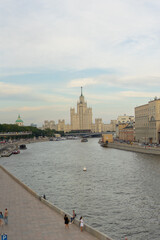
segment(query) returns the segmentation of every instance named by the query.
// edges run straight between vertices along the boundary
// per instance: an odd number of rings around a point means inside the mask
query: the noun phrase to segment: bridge
[[[65,133],[65,136],[77,136],[89,138],[97,137],[101,137],[102,135],[102,133],[97,132],[99,133],[85,132],[71,132],[69,133]]]
[[[0,137],[16,136],[22,136],[31,135],[32,133],[32,131],[27,131],[23,132],[0,132]]]

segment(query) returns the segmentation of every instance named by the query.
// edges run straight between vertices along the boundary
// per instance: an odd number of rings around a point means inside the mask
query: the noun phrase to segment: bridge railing
[[[27,131],[23,132],[0,132],[0,136],[16,136],[27,135],[31,135],[32,133],[32,131]]]

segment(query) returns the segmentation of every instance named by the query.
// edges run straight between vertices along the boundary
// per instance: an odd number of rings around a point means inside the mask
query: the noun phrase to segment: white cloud
[[[137,98],[137,97],[140,98],[154,98],[155,96],[160,97],[160,93],[158,92],[153,92],[155,93],[151,92],[143,92],[129,91],[122,91],[120,94],[120,96],[128,98],[134,98],[132,97]]]
[[[82,85],[82,87],[91,85],[95,85],[99,83],[98,82],[96,79],[90,78],[82,78],[80,79],[76,79],[72,80],[68,83],[68,87],[72,87],[70,88],[77,87],[81,87]]]
[[[0,82],[0,93],[1,97],[3,95],[12,95],[23,94],[27,93],[31,91],[31,88],[28,86],[19,85],[13,84],[8,83]]]
[[[112,1],[100,0],[76,0],[28,0],[25,6],[22,1],[12,0],[2,0],[0,14],[0,66],[1,68],[0,97],[3,101],[6,98],[10,99],[9,103],[20,100],[19,106],[15,109],[29,113],[29,111],[37,113],[46,111],[48,115],[51,114],[50,107],[44,106],[50,104],[63,112],[66,107],[73,106],[76,95],[72,88],[85,86],[88,92],[86,98],[92,104],[107,102],[110,100],[118,101],[132,97],[137,98],[154,97],[157,93],[160,86],[160,70],[159,66],[160,58],[160,24],[160,0],[116,0]],[[113,73],[105,75],[93,76],[80,76],[76,79],[67,80],[63,79],[63,84],[58,80],[44,80],[43,86],[40,82],[38,84],[34,83],[34,78],[32,84],[23,83],[23,74],[28,73],[37,73],[38,69],[51,70],[70,70],[75,71],[94,68],[109,69],[113,69]],[[21,74],[22,78],[20,84],[14,84],[10,77]],[[106,94],[104,92],[107,88],[109,89]],[[29,106],[32,101],[33,107]],[[27,105],[26,101],[31,101]],[[89,92],[92,88],[92,94]]]
[[[47,67],[49,66],[58,69],[62,69],[66,68],[73,69],[77,69],[97,67],[110,67],[128,69],[133,72],[146,69],[153,73],[157,68],[159,73],[158,64],[155,65],[155,61],[148,60],[146,57],[159,60],[159,22],[160,18],[158,10],[160,7],[157,1],[133,1],[122,0],[108,1],[102,0],[101,4],[96,0],[82,1],[75,1],[71,0],[65,1],[33,1],[33,4],[29,3],[25,13],[23,16],[24,8],[22,4],[18,4],[14,0],[10,2],[9,9],[7,3],[3,2],[3,9],[1,22],[5,23],[1,29],[1,34],[0,47],[3,57],[2,66],[7,67],[35,67],[39,66]]]

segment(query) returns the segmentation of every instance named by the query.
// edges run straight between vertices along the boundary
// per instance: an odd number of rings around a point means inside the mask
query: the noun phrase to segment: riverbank
[[[137,144],[133,144],[119,143],[107,143],[109,144],[104,144],[103,147],[105,147],[117,149],[122,150],[135,152],[147,154],[160,155],[160,148],[158,147],[142,146]]]
[[[26,145],[31,143],[44,142],[49,141],[49,138],[42,138],[38,139],[30,139],[22,140],[18,141],[8,142],[0,146],[0,157],[7,157],[11,156],[13,151],[18,150],[19,146],[22,145]]]
[[[66,214],[70,217],[72,216],[61,209],[53,205],[45,199],[39,197],[34,191],[24,184],[10,173],[4,168],[0,165],[0,179],[1,183],[0,188],[1,195],[0,193],[1,212],[7,207],[9,214],[9,218],[8,225],[3,225],[3,232],[7,233],[9,239],[16,240],[18,239],[23,240],[29,239],[40,240],[48,239],[46,240],[61,240],[65,239],[76,240],[74,239],[81,240],[85,239],[88,240],[113,240],[104,234],[97,231],[89,226],[85,224],[83,233],[80,232],[79,226],[79,222],[76,218],[74,224],[69,225],[69,229],[65,229],[64,224],[64,215]],[[24,211],[25,208],[28,211]]]

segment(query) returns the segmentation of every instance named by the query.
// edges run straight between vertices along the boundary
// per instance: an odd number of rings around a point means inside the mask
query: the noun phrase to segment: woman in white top
[[[83,227],[84,225],[82,215],[80,218],[80,223],[81,233],[83,231]]]

